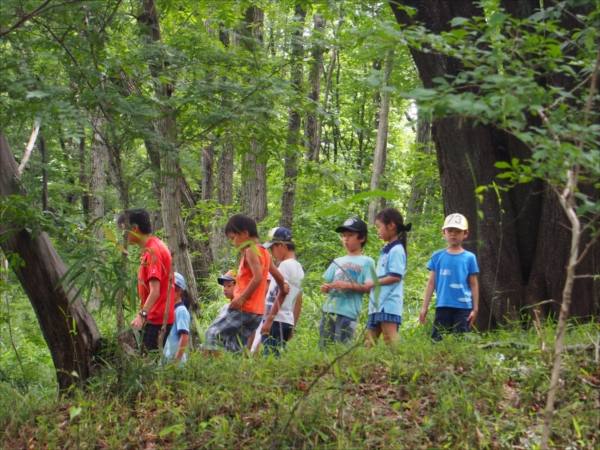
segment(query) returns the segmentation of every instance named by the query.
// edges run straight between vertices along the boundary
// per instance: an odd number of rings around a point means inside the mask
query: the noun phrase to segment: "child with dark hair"
[[[154,351],[159,349],[159,336],[163,325],[165,310],[169,302],[167,318],[166,334],[163,338],[163,344],[170,332],[174,319],[174,302],[175,292],[170,287],[170,275],[172,259],[171,253],[165,244],[159,239],[151,234],[152,229],[149,214],[145,209],[139,208],[128,212],[130,225],[126,228],[125,213],[121,214],[117,220],[118,224],[123,231],[124,237],[130,243],[138,245],[142,248],[142,258],[138,275],[138,285],[141,307],[136,317],[131,323],[131,327],[142,331],[142,341],[145,351]],[[170,302],[166,301],[170,292]]]
[[[225,228],[225,233],[235,246],[241,253],[241,259],[237,274],[234,295],[227,312],[224,316],[219,316],[209,327],[206,332],[205,354],[211,353],[216,354],[223,349],[233,352],[241,351],[246,345],[249,338],[259,326],[265,312],[265,297],[267,285],[267,275],[270,271],[280,290],[277,298],[277,302],[282,302],[287,292],[283,278],[274,264],[268,251],[259,244],[256,224],[253,219],[241,214],[231,217]]]
[[[380,286],[379,295],[375,296],[374,281],[369,281],[365,284],[370,290],[369,315],[367,323],[367,330],[366,345],[371,348],[382,333],[387,345],[397,342],[397,335],[401,320],[403,309],[403,282],[406,266],[406,234],[411,228],[411,224],[405,224],[402,216],[396,208],[384,208],[376,217],[375,221],[379,237],[388,243],[381,251],[377,263],[376,272]]]
[[[329,294],[323,308],[323,313],[319,330],[320,334],[319,347],[324,348],[327,344],[335,342],[349,345],[354,337],[358,316],[362,308],[364,294],[370,292],[365,283],[371,280],[374,263],[373,259],[362,254],[362,248],[366,243],[368,231],[367,224],[356,216],[346,220],[341,226],[337,227],[335,231],[341,234],[343,246],[348,251],[346,255],[335,259],[324,274],[323,278],[326,282],[321,287],[321,292]]]
[[[187,358],[187,346],[189,341],[190,327],[189,300],[189,294],[186,288],[185,278],[179,273],[175,272],[174,277],[175,301],[174,311],[175,315],[175,323],[168,336],[164,349],[164,353],[166,361],[177,360],[184,364]]]

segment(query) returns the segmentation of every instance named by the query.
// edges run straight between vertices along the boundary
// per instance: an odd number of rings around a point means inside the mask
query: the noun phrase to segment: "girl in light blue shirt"
[[[406,234],[411,228],[411,224],[404,224],[403,217],[396,208],[384,208],[376,217],[375,221],[379,237],[388,243],[381,251],[378,260],[376,270],[379,286],[376,290],[374,281],[368,281],[364,286],[370,288],[369,315],[367,326],[366,346],[371,347],[382,334],[385,344],[397,343],[398,330],[402,320],[403,304],[403,280],[406,268]]]

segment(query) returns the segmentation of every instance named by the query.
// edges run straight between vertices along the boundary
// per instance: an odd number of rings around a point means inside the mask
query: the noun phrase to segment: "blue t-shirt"
[[[324,274],[323,278],[329,283],[336,281],[352,282],[358,284],[363,284],[368,280],[372,280],[372,269],[375,265],[373,259],[365,255],[347,256],[336,258]],[[352,290],[339,290],[331,289],[326,302],[323,308],[324,312],[339,314],[354,320],[359,316],[363,301],[363,294]]]
[[[447,252],[445,248],[434,252],[426,268],[435,272],[436,292],[436,307],[451,307],[461,309],[473,309],[472,294],[468,279],[470,275],[479,273],[476,257],[474,254],[466,250],[458,254],[452,254]]]
[[[175,305],[175,322],[167,339],[164,349],[165,358],[168,360],[174,359],[179,348],[180,334],[190,334],[190,314],[183,302],[180,302]],[[184,353],[181,360],[181,364],[185,362],[188,356]]]
[[[375,298],[375,288],[371,289],[369,305],[369,314],[385,311],[385,313],[402,316],[403,310],[403,290],[404,286],[403,281],[406,268],[406,254],[400,239],[388,244],[380,251],[376,271],[378,279],[390,276],[402,278],[399,282],[387,285],[380,286],[379,298]]]

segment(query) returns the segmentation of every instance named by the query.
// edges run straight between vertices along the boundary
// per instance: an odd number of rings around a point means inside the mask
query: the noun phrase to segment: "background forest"
[[[0,5],[0,128],[2,134],[0,233],[4,262],[0,278],[0,400],[9,407],[0,415],[6,446],[20,447],[33,435],[33,444],[122,446],[139,431],[136,414],[143,409],[153,418],[128,445],[214,445],[382,447],[474,446],[527,448],[548,445],[535,428],[552,414],[542,417],[546,392],[559,381],[550,379],[549,366],[561,367],[560,354],[550,350],[559,314],[572,317],[561,387],[570,399],[554,417],[563,434],[550,437],[561,445],[587,449],[597,444],[599,367],[597,318],[600,301],[598,223],[600,212],[598,130],[598,2],[590,1],[491,0],[442,2],[439,10],[422,1],[379,2],[329,1],[164,1],[41,2],[4,0]],[[136,274],[140,252],[122,243],[114,220],[120,212],[137,206],[151,210],[155,232],[173,251],[176,270],[185,275],[194,300],[198,334],[211,322],[224,302],[215,278],[235,265],[236,255],[222,231],[228,217],[240,211],[257,219],[261,236],[279,224],[292,229],[305,272],[303,316],[284,362],[192,359],[186,371],[164,370],[118,352],[129,337],[127,325],[137,312]],[[373,224],[375,214],[385,205],[398,208],[413,226],[409,239],[404,313],[399,354],[380,349],[315,355],[318,323],[325,298],[319,290],[323,271],[344,250],[334,228],[354,214]],[[475,334],[467,341],[429,345],[430,324],[418,325],[430,254],[446,245],[440,230],[445,213],[463,212],[474,228],[466,247],[477,253],[481,268],[482,304]],[[15,229],[35,239],[47,236],[52,251],[24,256],[11,236]],[[56,400],[56,379],[63,390],[89,379],[95,396],[72,392],[69,400]],[[52,283],[31,276],[42,255],[53,255],[45,263],[56,268]],[[382,245],[373,226],[364,253],[376,259]],[[245,390],[235,384],[251,372],[256,384]],[[15,160],[21,180],[14,184],[7,160]],[[100,414],[102,430],[83,426]],[[564,287],[571,285],[564,314]],[[114,412],[114,401],[123,403],[123,411]],[[62,295],[53,311],[46,306]]]

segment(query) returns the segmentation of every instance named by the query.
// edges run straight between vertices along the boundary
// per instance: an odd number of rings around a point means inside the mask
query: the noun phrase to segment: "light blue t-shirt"
[[[400,239],[390,243],[383,248],[380,253],[377,264],[376,271],[378,279],[390,276],[402,278],[399,282],[387,285],[380,286],[379,298],[375,298],[375,288],[371,289],[369,304],[369,314],[385,311],[385,313],[402,316],[403,310],[403,290],[404,286],[403,281],[406,268],[406,254]]]
[[[363,284],[368,280],[372,280],[372,268],[374,268],[374,259],[364,255],[348,256],[336,258],[324,274],[323,278],[329,283],[336,281],[352,282],[358,284]],[[323,308],[324,312],[339,314],[355,320],[358,316],[362,307],[363,299],[363,294],[352,290],[338,290],[332,289],[329,293],[327,300]]]
[[[447,252],[445,249],[434,252],[426,268],[435,272],[436,291],[437,295],[436,303],[436,307],[451,307],[461,309],[473,309],[472,294],[469,284],[468,279],[470,275],[479,273],[476,257],[474,254],[466,250],[458,254],[452,254]]]
[[[183,302],[180,302],[175,305],[175,321],[165,344],[164,353],[166,360],[174,359],[179,348],[180,334],[190,334],[190,314]],[[184,353],[181,360],[181,364],[185,362],[188,356]]]

